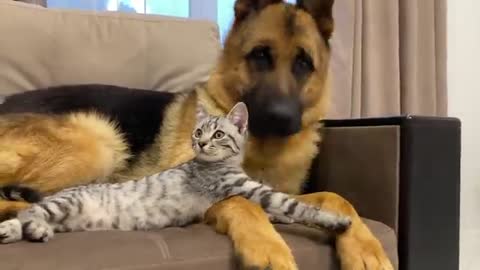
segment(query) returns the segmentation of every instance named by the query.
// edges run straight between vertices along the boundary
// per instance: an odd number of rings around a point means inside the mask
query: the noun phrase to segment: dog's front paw
[[[14,242],[19,241],[22,239],[22,227],[20,221],[17,219],[11,219],[0,223],[0,243],[5,244]]]
[[[381,244],[366,227],[366,225],[356,223],[350,230],[337,237],[336,244],[337,250],[341,264],[341,270],[395,270],[390,260],[387,256]]]
[[[275,235],[263,234],[255,232],[251,232],[249,236],[235,243],[236,261],[238,263],[239,269],[283,270],[296,270],[298,269],[293,256],[289,248],[280,236],[275,231]]]
[[[52,227],[46,222],[42,220],[32,220],[25,222],[23,225],[23,232],[26,238],[31,241],[38,242],[46,242],[53,238],[54,233]]]
[[[262,208],[258,205],[242,197],[237,196],[215,204],[209,209],[205,215],[205,221],[209,224],[214,227],[217,232],[227,234],[232,238],[236,257],[237,269],[282,270],[296,270],[298,269],[290,249],[280,235],[269,221]]]

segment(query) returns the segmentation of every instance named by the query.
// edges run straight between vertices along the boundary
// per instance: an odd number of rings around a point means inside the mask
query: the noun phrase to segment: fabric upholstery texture
[[[0,247],[0,269],[31,270],[50,270],[54,269],[85,270],[99,269],[106,270],[143,270],[170,269],[174,270],[187,269],[234,269],[233,251],[231,242],[224,236],[217,234],[208,226],[202,224],[198,224],[182,228],[170,228],[158,231],[142,232],[118,232],[118,231],[58,234],[49,242],[44,244],[21,242]],[[297,225],[278,225],[277,227],[296,257],[299,269],[318,269],[333,270],[339,268],[333,247],[326,236],[317,230]],[[396,263],[396,254],[395,237],[391,229],[380,223],[367,220],[367,224],[380,239],[391,256],[392,260]]]
[[[112,12],[92,12],[88,11],[47,9],[39,6],[12,1],[0,1],[0,31],[2,38],[0,45],[0,94],[4,95],[53,85],[91,83],[115,84],[122,86],[178,92],[191,89],[196,83],[206,81],[219,53],[220,45],[216,23],[206,21],[182,19],[153,15],[146,15]]]
[[[380,221],[384,223],[398,231],[398,201],[400,154],[400,126],[361,126],[359,127],[329,127],[324,129],[324,137],[317,165],[313,167],[315,171],[315,190],[325,190],[341,194],[354,205],[361,216]]]

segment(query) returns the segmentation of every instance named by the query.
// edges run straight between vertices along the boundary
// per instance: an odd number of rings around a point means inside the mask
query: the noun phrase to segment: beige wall
[[[460,270],[475,270],[480,269],[480,259],[478,255],[480,248],[480,129],[480,17],[479,13],[480,7],[480,0],[448,0],[448,85],[449,115],[459,117],[462,121],[462,177],[461,190],[461,257]]]

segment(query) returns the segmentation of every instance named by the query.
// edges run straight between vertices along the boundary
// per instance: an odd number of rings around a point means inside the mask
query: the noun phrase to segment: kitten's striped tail
[[[35,189],[23,186],[15,185],[7,185],[5,186],[0,187],[0,199],[11,201],[24,201],[30,203],[36,203],[42,200],[42,195],[36,190]]]

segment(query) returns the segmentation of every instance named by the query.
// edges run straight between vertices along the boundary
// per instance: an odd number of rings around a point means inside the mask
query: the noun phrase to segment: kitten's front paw
[[[25,222],[23,225],[23,230],[25,237],[26,238],[31,241],[38,242],[46,242],[52,238],[53,238],[54,233],[52,228],[49,224],[42,220],[32,220]]]
[[[267,215],[271,223],[284,224],[290,224],[295,222],[296,221],[292,218],[285,216],[278,215],[269,213],[267,213]]]
[[[309,225],[313,225],[314,227],[318,227],[325,230],[329,231],[329,232],[338,234],[343,232],[347,230],[351,225],[352,221],[351,221],[350,217],[339,215],[332,213],[322,211],[322,213],[321,214],[316,216],[313,221],[313,224],[309,222]]]
[[[22,239],[22,229],[20,221],[17,219],[11,219],[0,223],[0,243],[5,244],[14,242],[19,241]]]
[[[338,217],[334,218],[333,222],[329,223],[325,228],[330,231],[336,233],[342,233],[348,229],[351,225],[352,222],[350,218],[346,216],[336,216]]]

